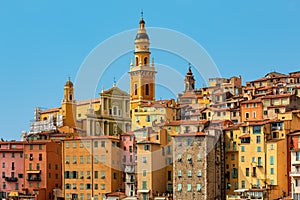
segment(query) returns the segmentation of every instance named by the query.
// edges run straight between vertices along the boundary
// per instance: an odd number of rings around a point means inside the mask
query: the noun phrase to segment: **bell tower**
[[[184,82],[185,88],[184,92],[189,92],[194,90],[195,88],[195,81],[194,76],[191,70],[191,66],[189,65],[188,71],[187,71]]]
[[[130,100],[131,109],[138,107],[142,103],[146,103],[155,100],[155,75],[156,73],[154,65],[154,58],[150,64],[150,55],[151,53],[149,49],[150,45],[150,41],[147,33],[145,27],[145,22],[142,14],[139,24],[139,29],[135,39],[135,49],[134,53],[135,59],[133,63],[131,61],[129,75],[130,73],[130,88],[131,102]]]
[[[70,79],[69,77],[68,80],[65,84],[64,87],[64,97],[62,101],[62,105],[61,110],[63,117],[63,125],[66,126],[75,126],[76,108],[76,104],[74,98],[74,88],[73,84]]]

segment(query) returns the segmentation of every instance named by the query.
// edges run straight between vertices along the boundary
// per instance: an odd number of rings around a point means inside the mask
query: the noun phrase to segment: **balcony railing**
[[[17,182],[18,180],[18,178],[14,177],[5,177],[5,181],[10,182]]]
[[[39,177],[27,177],[26,180],[29,181],[41,181],[41,178]]]
[[[290,171],[290,176],[300,176],[300,171],[292,171],[291,173]]]
[[[127,178],[126,181],[126,183],[134,183],[135,182],[135,178]]]
[[[124,170],[125,173],[134,173],[135,172],[135,168],[132,166],[126,166]]]

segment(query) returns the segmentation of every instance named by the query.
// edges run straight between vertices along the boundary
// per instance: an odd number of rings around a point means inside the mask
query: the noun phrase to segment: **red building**
[[[53,190],[59,188],[61,188],[62,184],[61,175],[62,170],[61,165],[62,160],[61,157],[61,143],[53,141],[45,140],[37,140],[35,141],[30,141],[24,142],[24,175],[25,173],[24,192],[28,195],[35,196],[37,200],[49,200],[54,199]]]
[[[135,137],[134,132],[129,132],[121,135],[121,143],[123,151],[122,163],[123,169],[123,188],[125,188],[125,194],[128,196],[135,196],[136,180],[135,174],[136,170],[136,160],[135,155],[136,157],[135,142]]]
[[[5,198],[7,198],[11,192],[20,192],[22,191],[22,187],[24,183],[24,176],[23,153],[23,142],[16,142],[12,141],[10,142],[0,142],[0,151],[1,163],[0,190],[0,199]]]

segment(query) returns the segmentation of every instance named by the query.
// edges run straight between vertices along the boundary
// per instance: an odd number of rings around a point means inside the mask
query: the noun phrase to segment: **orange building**
[[[24,172],[25,176],[24,185],[24,190],[27,195],[35,196],[37,200],[50,200],[54,198],[53,193],[54,189],[61,188],[61,161],[62,163],[61,154],[61,146],[60,142],[56,142],[43,140],[36,141],[28,141],[24,143]]]
[[[241,102],[240,106],[241,114],[241,122],[257,120],[262,120],[263,118],[263,104],[260,98],[257,99],[249,100]]]

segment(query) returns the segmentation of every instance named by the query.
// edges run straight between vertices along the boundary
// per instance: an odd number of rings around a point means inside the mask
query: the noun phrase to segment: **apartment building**
[[[24,185],[23,190],[25,194],[33,196],[38,200],[50,200],[54,198],[54,189],[60,188],[62,187],[62,183],[61,179],[62,175],[61,162],[62,164],[61,151],[61,144],[62,143],[48,140],[38,140],[34,141],[28,141],[24,142]]]
[[[0,182],[1,183],[0,188],[0,198],[4,199],[10,197],[14,193],[21,193],[24,185],[24,169],[23,160],[24,162],[23,153],[23,142],[10,141],[10,142],[2,141],[0,144],[1,171]]]
[[[120,140],[110,136],[90,136],[86,137],[68,138],[62,141],[62,161],[63,175],[62,179],[63,187],[63,194],[66,200],[77,199],[84,200],[88,200],[92,199],[97,200],[105,199],[105,194],[115,191],[121,190],[122,186],[122,172],[121,174],[122,164],[121,159],[122,151],[120,147]]]

